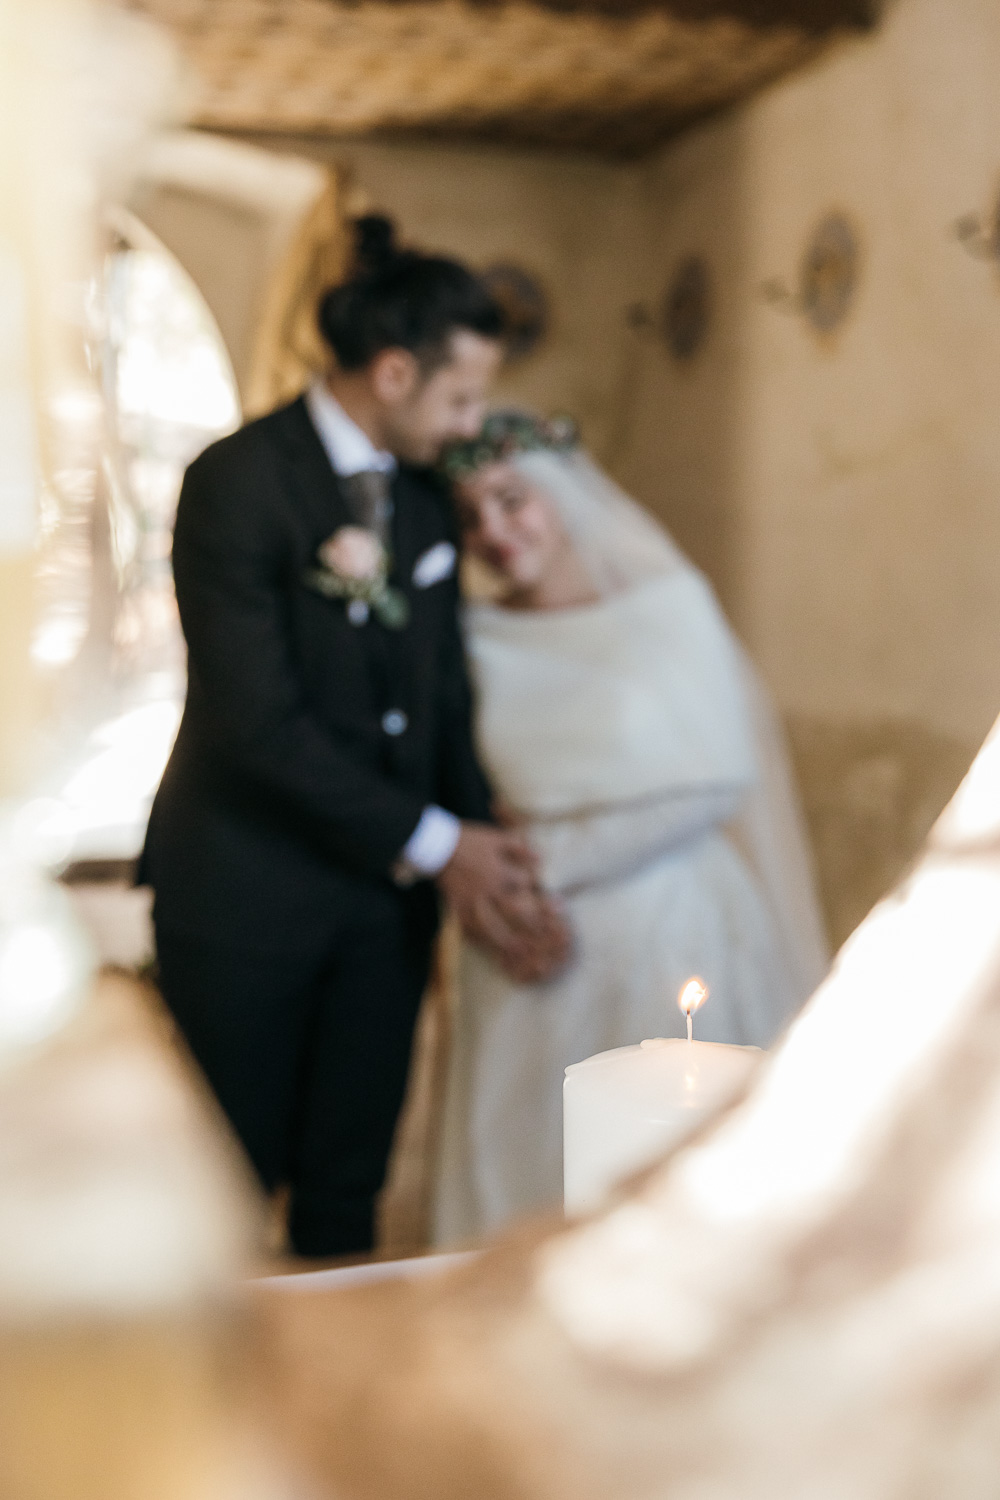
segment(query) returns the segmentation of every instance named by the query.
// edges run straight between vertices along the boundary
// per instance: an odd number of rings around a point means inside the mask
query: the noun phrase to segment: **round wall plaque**
[[[671,352],[678,360],[687,361],[694,357],[703,344],[708,331],[711,311],[711,294],[710,275],[707,262],[703,256],[695,254],[685,257],[677,267],[663,299],[660,322],[662,334]]]
[[[546,336],[551,321],[548,298],[541,281],[532,273],[513,263],[497,262],[490,266],[482,273],[483,279],[502,310],[505,323],[506,360],[515,363],[533,353]]]
[[[852,305],[857,288],[860,256],[858,240],[851,222],[842,213],[831,213],[818,224],[805,251],[801,272],[801,306],[806,316],[817,330],[824,333],[831,332],[844,321]]]

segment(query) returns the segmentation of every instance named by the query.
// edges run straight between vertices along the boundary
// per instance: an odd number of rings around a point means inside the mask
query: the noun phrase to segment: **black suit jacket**
[[[179,502],[173,552],[177,597],[189,654],[188,696],[179,734],[152,809],[139,877],[154,886],[157,924],[215,939],[271,947],[299,941],[332,915],[345,881],[383,883],[430,800],[465,818],[489,818],[489,793],[472,745],[470,693],[457,618],[457,579],[453,576],[421,590],[412,585],[414,563],[430,546],[455,537],[448,498],[432,475],[403,467],[393,481],[393,583],[408,596],[413,616],[405,630],[389,631],[373,618],[359,628],[348,621],[343,601],[326,599],[303,582],[321,542],[352,518],[321,443],[301,399],[209,447],[188,469]],[[391,709],[405,713],[408,727],[400,734],[387,733],[382,720]]]

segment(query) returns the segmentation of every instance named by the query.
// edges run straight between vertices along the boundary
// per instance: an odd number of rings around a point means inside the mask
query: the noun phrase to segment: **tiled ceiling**
[[[867,0],[562,0],[286,0],[119,0],[126,7],[160,21],[175,35],[198,81],[197,124],[220,130],[339,136],[402,134],[554,145],[618,153],[637,153],[810,58],[839,31],[871,20]]]

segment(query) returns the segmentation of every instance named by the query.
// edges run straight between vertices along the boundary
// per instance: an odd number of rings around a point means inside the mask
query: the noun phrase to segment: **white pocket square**
[[[419,557],[414,567],[412,577],[413,584],[418,588],[427,588],[450,576],[455,570],[457,555],[454,545],[447,541],[441,541],[430,548]]]

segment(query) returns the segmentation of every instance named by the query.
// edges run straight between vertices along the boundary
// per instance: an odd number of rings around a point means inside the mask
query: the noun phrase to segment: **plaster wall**
[[[663,517],[706,570],[776,693],[793,732],[835,936],[843,937],[913,852],[1000,707],[1000,285],[995,265],[972,257],[955,236],[954,221],[974,210],[989,218],[1000,178],[1000,10],[993,0],[895,0],[876,34],[855,40],[728,116],[690,134],[648,163],[635,189],[645,235],[639,293],[653,305],[682,253],[706,254],[716,288],[713,325],[705,348],[689,366],[673,361],[655,337],[635,340],[625,435],[613,458],[620,477]],[[861,240],[863,260],[857,299],[847,322],[831,338],[818,336],[802,316],[764,301],[760,284],[779,277],[795,292],[803,249],[813,225],[832,208],[849,214]]]
[[[636,208],[639,168],[582,154],[438,144],[323,141],[255,136],[246,139],[335,164],[348,172],[358,207],[390,213],[403,237],[424,248],[456,255],[479,267],[509,259],[538,275],[549,296],[552,320],[549,336],[536,354],[504,373],[499,394],[547,410],[570,410],[582,424],[589,442],[606,459],[622,445],[622,392],[630,350],[626,320],[643,244],[636,231],[645,226]]]

